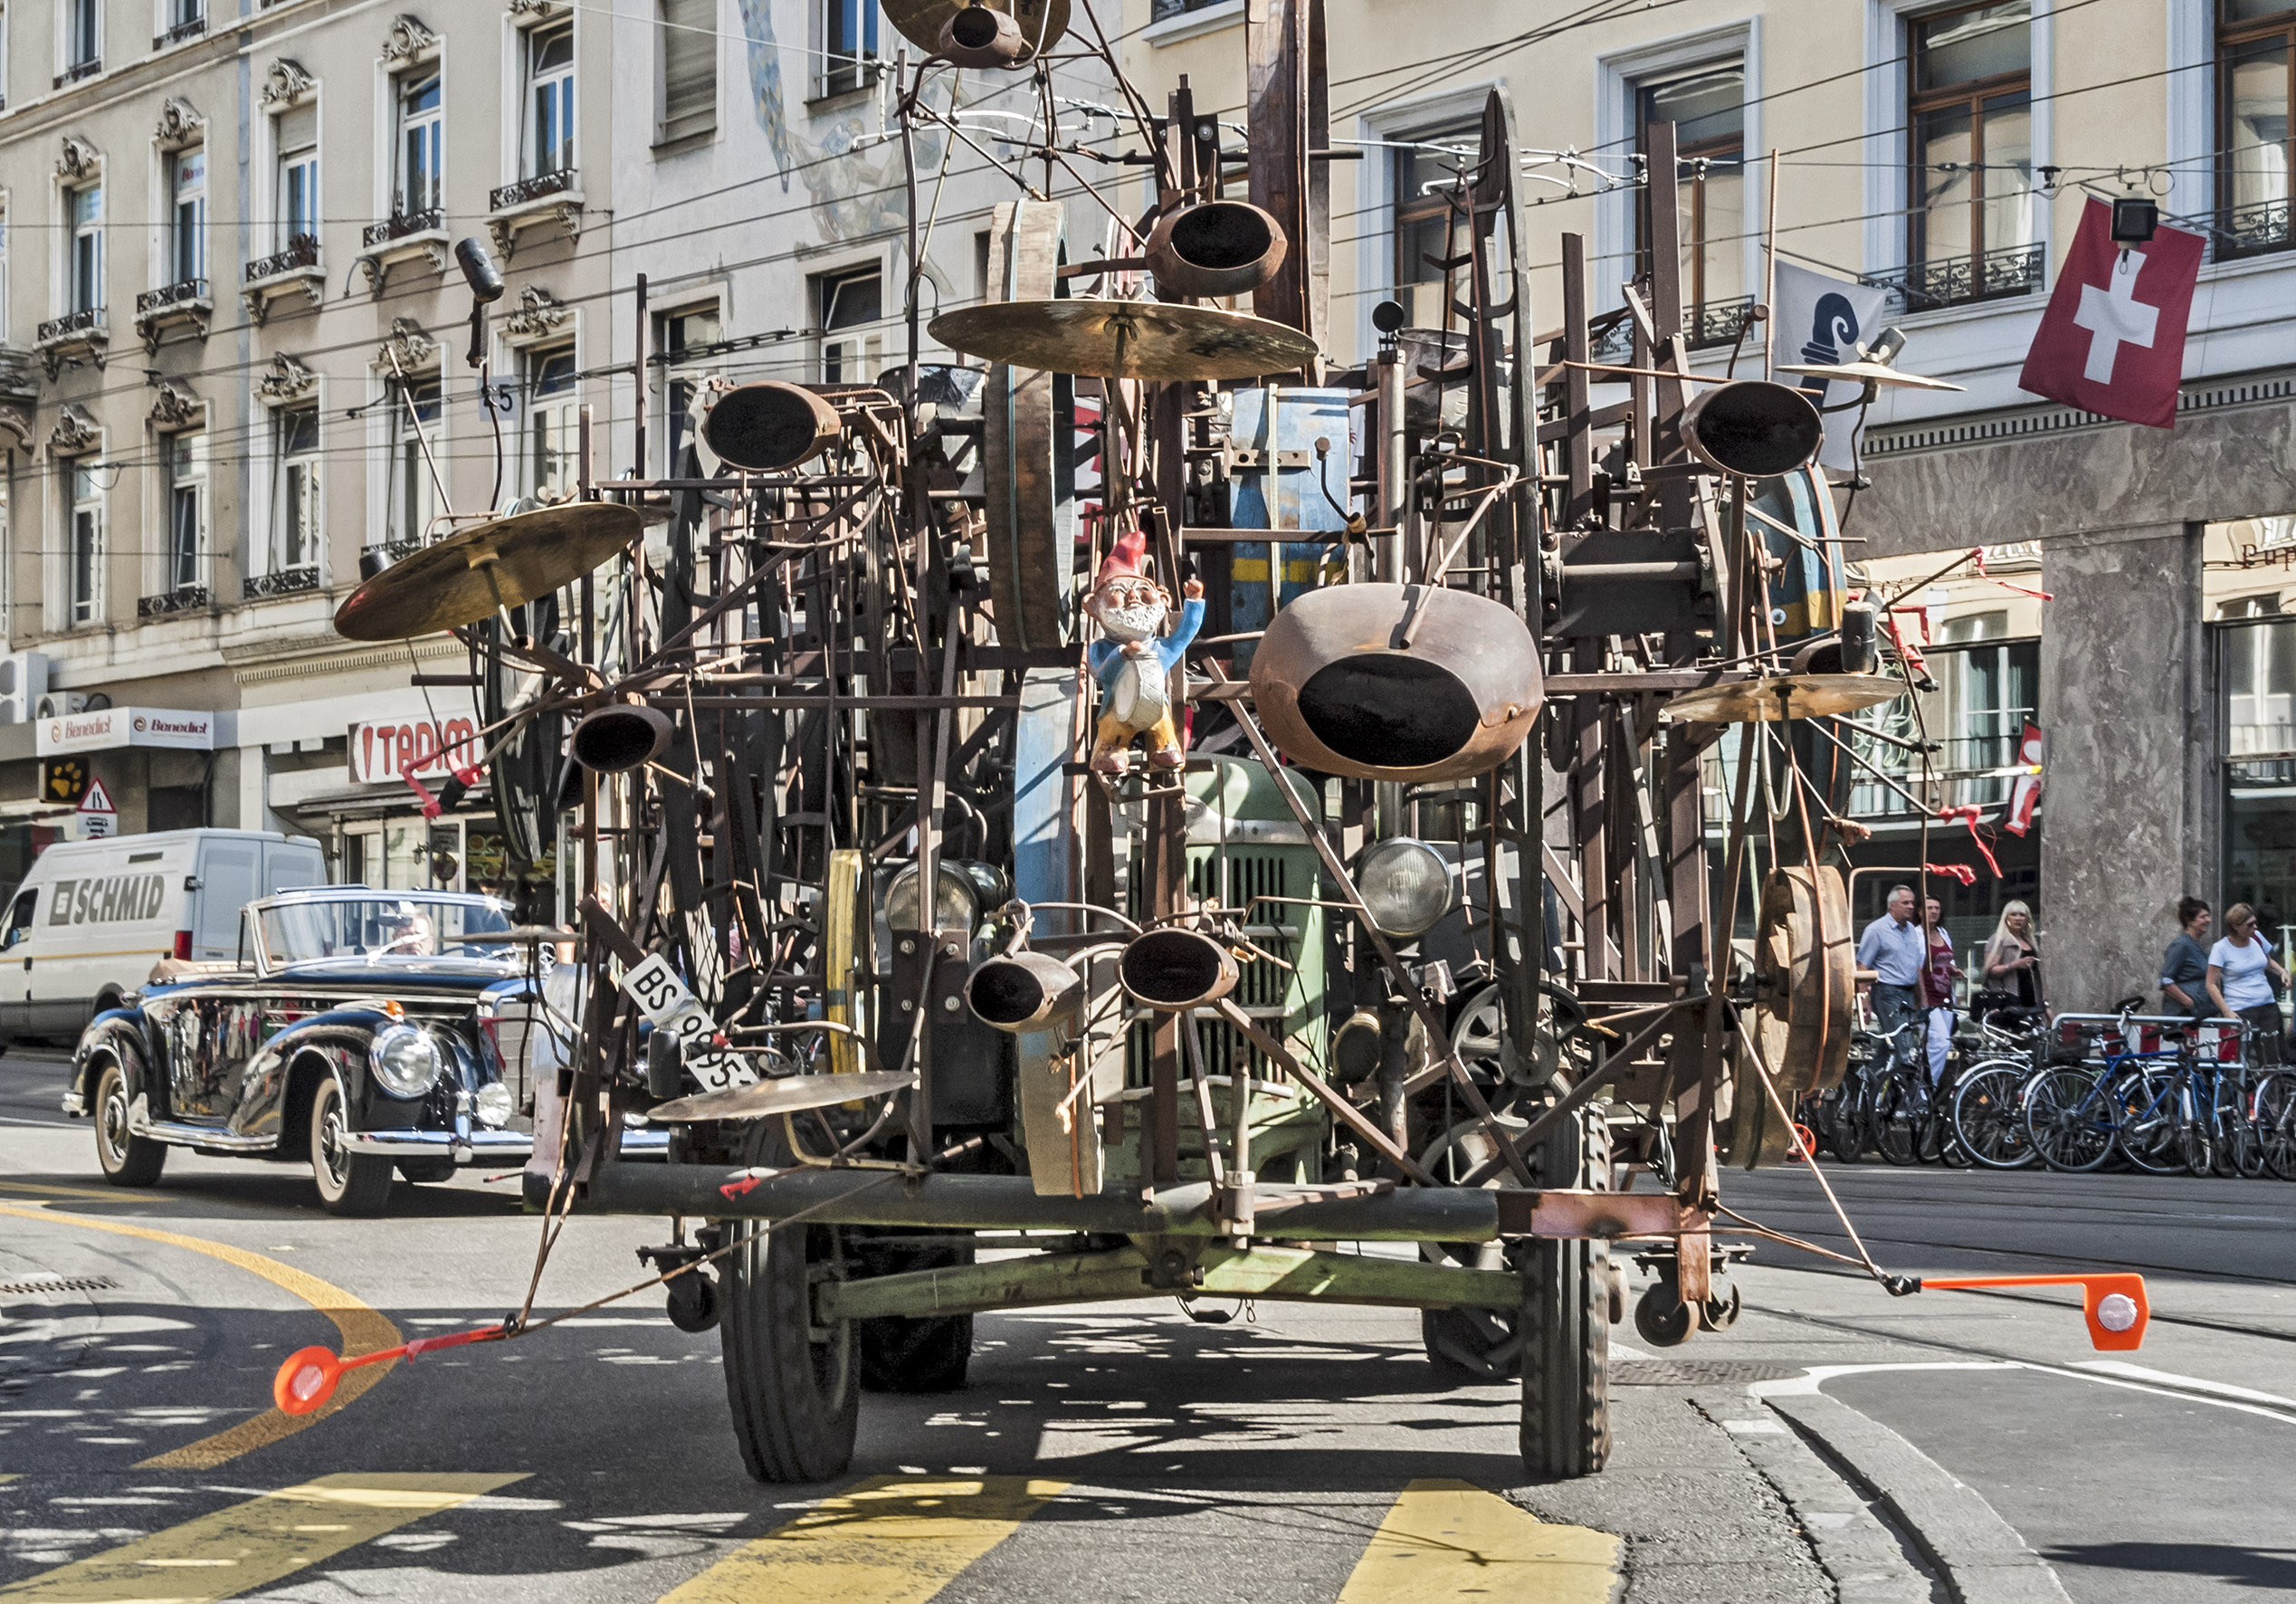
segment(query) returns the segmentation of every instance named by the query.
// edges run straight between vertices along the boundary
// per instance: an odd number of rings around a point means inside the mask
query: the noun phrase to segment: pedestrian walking
[[[1927,939],[1927,955],[1920,977],[1920,990],[1927,1023],[1926,1037],[1930,1082],[1933,1087],[1941,1083],[1948,1063],[1956,1021],[1956,982],[1963,971],[1954,960],[1954,949],[1950,935],[1942,926],[1942,904],[1933,896],[1926,901],[1923,924]]]
[[[2285,988],[2289,977],[2259,933],[2257,914],[2250,904],[2239,902],[2227,908],[2225,922],[2225,935],[2210,949],[2205,980],[2207,992],[2219,1015],[2239,1017],[2253,1033],[2256,1064],[2277,1065],[2283,1061],[2284,1029],[2274,984]]]
[[[1867,995],[1876,1030],[1885,1034],[1919,1017],[1920,1006],[1919,987],[1925,962],[1923,934],[1914,922],[1915,895],[1910,886],[1901,884],[1891,891],[1883,915],[1870,923],[1861,936],[1856,956],[1857,969],[1874,973]]]
[[[2005,903],[1996,927],[1985,950],[1982,972],[1986,987],[2007,995],[2006,1006],[2038,1010],[2044,1007],[2039,959],[2029,905],[2019,899]]]
[[[2196,1020],[2211,1017],[2215,1012],[2205,986],[2209,961],[2207,939],[2212,919],[2208,902],[2196,897],[2185,896],[2177,902],[2178,934],[2169,944],[2163,958],[2159,982],[2164,1000],[2164,1012],[2180,1012]]]

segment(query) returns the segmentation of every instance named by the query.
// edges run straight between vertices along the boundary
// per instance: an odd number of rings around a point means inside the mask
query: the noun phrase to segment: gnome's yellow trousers
[[[1160,768],[1177,768],[1185,762],[1174,711],[1170,707],[1156,722],[1139,730],[1105,713],[1098,717],[1090,762],[1096,770],[1113,771],[1123,768],[1123,758],[1136,736],[1144,735],[1148,738],[1149,765]]]

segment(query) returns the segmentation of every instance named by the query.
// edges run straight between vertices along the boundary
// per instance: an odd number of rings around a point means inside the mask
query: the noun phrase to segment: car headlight
[[[957,869],[944,862],[938,866],[937,889],[932,924],[921,927],[919,921],[919,865],[912,863],[894,875],[886,891],[884,910],[888,926],[896,931],[960,929],[970,934],[978,917],[978,903],[972,881]]]
[[[479,1089],[474,1099],[474,1111],[481,1122],[492,1128],[500,1128],[508,1124],[514,1112],[514,1097],[510,1088],[499,1081],[487,1084]]]
[[[1358,890],[1377,930],[1391,937],[1415,937],[1432,928],[1450,909],[1453,896],[1450,867],[1440,853],[1426,844],[1408,837],[1395,837],[1369,845],[1358,857],[1356,873]]]
[[[376,1079],[393,1097],[408,1098],[418,1096],[434,1082],[444,1062],[438,1045],[425,1031],[413,1026],[395,1025],[376,1033],[370,1046],[370,1063]]]

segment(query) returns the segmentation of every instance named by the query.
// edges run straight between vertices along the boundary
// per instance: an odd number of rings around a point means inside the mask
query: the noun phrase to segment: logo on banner
[[[352,726],[348,744],[352,781],[362,784],[401,783],[424,774],[445,774],[473,767],[481,755],[476,741],[478,725],[472,717],[454,717],[440,720],[424,719],[363,723]]]

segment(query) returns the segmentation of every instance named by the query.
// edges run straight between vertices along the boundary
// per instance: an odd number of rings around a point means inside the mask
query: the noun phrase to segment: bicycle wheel
[[[2264,1168],[2260,1139],[2252,1118],[2252,1105],[2244,1087],[2225,1087],[2220,1091],[2216,1109],[2218,1172],[2231,1178],[2248,1179],[2262,1177]]]
[[[2252,1123],[2265,1171],[2277,1179],[2296,1182],[2296,1072],[2282,1070],[2268,1073],[2255,1086],[2250,1103]]]
[[[1910,1074],[1895,1070],[1881,1078],[1872,1087],[1863,1112],[1869,1139],[1885,1160],[1892,1165],[1906,1166],[1916,1162],[1920,1131],[1920,1116]]]
[[[2139,1069],[2118,1073],[2107,1085],[2105,1095],[2110,1105],[2120,1152],[2135,1167],[2151,1174],[2178,1174],[2191,1167],[2186,1125],[2172,1081]],[[2193,1173],[2206,1174],[2204,1148],[2204,1162]]]
[[[2024,1064],[1998,1060],[1977,1065],[1962,1077],[1951,1105],[1950,1120],[1958,1144],[1978,1166],[2005,1170],[2029,1167],[2037,1157],[2023,1128],[2021,1090],[2031,1072]]]
[[[2100,1168],[2115,1149],[2114,1105],[2092,1074],[2075,1065],[2043,1069],[2023,1088],[2021,1120],[2028,1144],[2048,1169],[2064,1173],[2085,1173]]]

